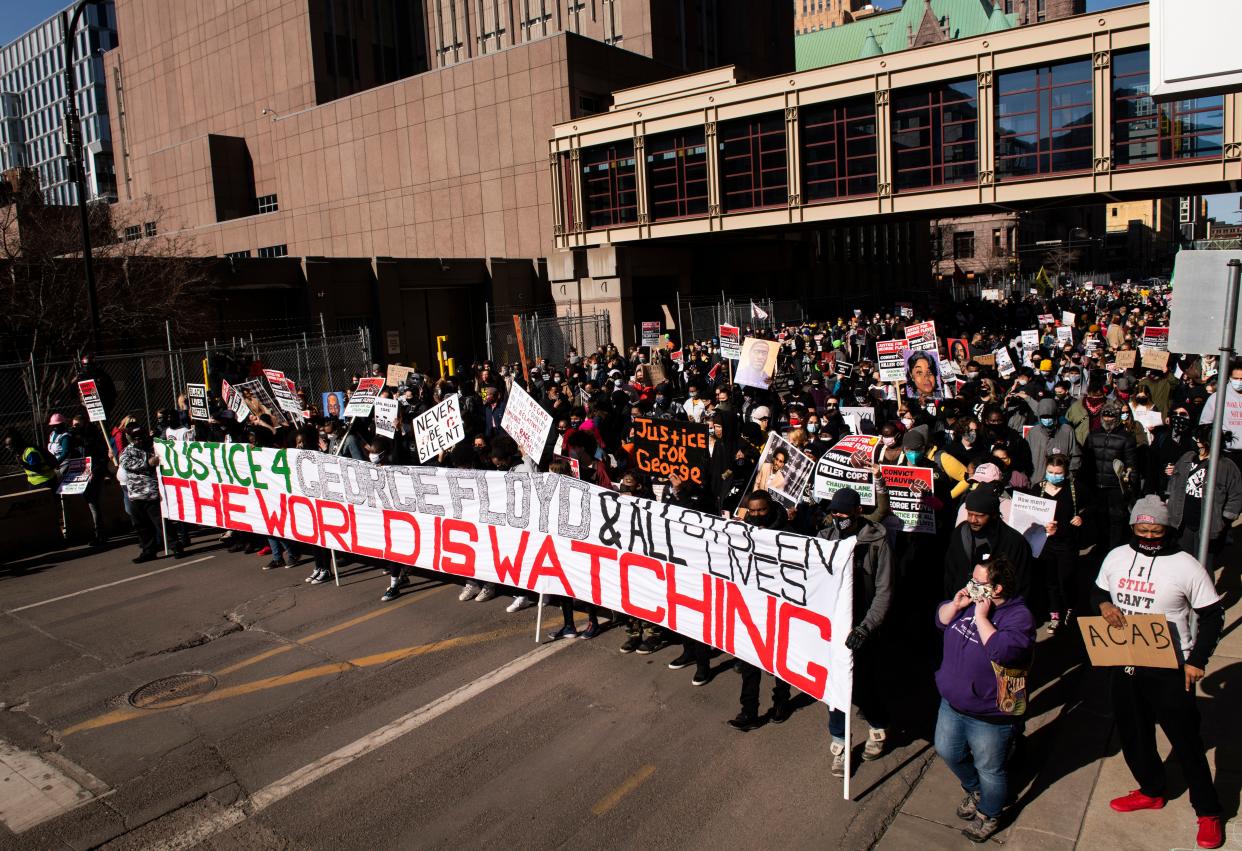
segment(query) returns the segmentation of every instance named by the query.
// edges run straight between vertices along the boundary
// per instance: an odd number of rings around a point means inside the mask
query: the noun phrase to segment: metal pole
[[[326,383],[325,392],[332,392],[334,388],[331,363],[327,344],[326,327],[322,311],[319,315],[321,330],[322,347],[326,372]]]
[[[92,351],[98,354],[100,343],[100,326],[89,224],[84,166],[82,160],[82,136],[76,101],[76,81],[74,71],[74,44],[73,32],[86,6],[97,0],[81,0],[73,9],[71,18],[68,10],[60,12],[64,57],[64,85],[66,93],[66,103],[62,126],[77,191],[77,202],[81,229],[83,269],[87,293]]]
[[[680,291],[676,293],[677,303],[677,319],[680,348],[684,349],[687,340],[687,336],[683,320],[681,304]]]
[[[1212,567],[1209,563],[1210,523],[1215,507],[1215,489],[1223,447],[1223,430],[1228,384],[1220,378],[1227,378],[1234,351],[1240,279],[1242,279],[1242,261],[1235,259],[1228,262],[1229,276],[1221,344],[1219,351],[1217,388],[1212,432],[1211,447],[1204,491],[1202,516],[1205,520],[1201,525],[1198,558],[1201,564],[1211,572]]]
[[[166,320],[165,324],[170,374],[169,377],[171,389],[171,407],[175,408],[177,393],[177,373],[174,362],[170,321]]]
[[[490,315],[490,305],[486,300],[484,304],[485,314],[485,334],[487,357],[489,362],[493,360],[493,354],[492,333]]]
[[[147,423],[147,429],[150,430],[151,426],[151,413],[145,363],[145,356],[140,356],[140,371],[143,387],[144,407]]]

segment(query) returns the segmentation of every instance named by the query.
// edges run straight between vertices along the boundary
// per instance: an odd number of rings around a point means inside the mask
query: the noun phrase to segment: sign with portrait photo
[[[780,344],[774,341],[759,338],[749,337],[743,341],[740,361],[734,376],[735,383],[765,390],[770,388],[780,349]]]
[[[927,397],[937,399],[944,399],[944,388],[938,351],[932,350],[917,350],[911,349],[904,353],[905,377],[905,395],[909,398],[918,398]]]

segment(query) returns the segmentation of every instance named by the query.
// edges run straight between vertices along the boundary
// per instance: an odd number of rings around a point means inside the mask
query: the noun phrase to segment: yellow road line
[[[654,773],[656,769],[653,764],[646,764],[625,780],[616,788],[597,802],[591,809],[592,814],[596,816],[603,816],[614,808],[621,800],[648,780]]]
[[[331,635],[417,602],[439,592],[456,586],[446,584],[415,596],[410,596],[394,604],[379,608],[285,645],[270,649],[214,672],[216,676],[224,676],[287,652],[297,647]]]
[[[323,664],[292,673],[265,678],[220,689],[193,700],[182,702],[174,706],[137,709],[129,707],[113,711],[70,727],[60,733],[64,736],[109,726],[177,708],[220,701],[344,672],[352,668],[363,668],[381,665],[409,658],[486,642],[529,632],[529,625],[515,626],[408,647],[362,657],[347,661]]]

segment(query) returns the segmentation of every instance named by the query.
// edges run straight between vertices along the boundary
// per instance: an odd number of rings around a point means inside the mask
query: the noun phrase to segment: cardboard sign
[[[1023,493],[1015,490],[1012,497],[1010,513],[1007,523],[1026,538],[1031,547],[1032,554],[1035,558],[1039,557],[1047,540],[1046,525],[1055,519],[1056,501]]]
[[[396,399],[377,397],[374,401],[374,424],[376,434],[390,438],[394,438],[399,405]]]
[[[460,407],[460,394],[453,394],[414,419],[414,434],[421,464],[441,453],[450,449],[465,438],[464,423]]]
[[[659,346],[662,325],[658,320],[654,322],[643,322],[641,325],[641,346],[652,348]]]
[[[996,358],[994,354],[978,354],[980,355],[975,355],[973,359],[982,367],[996,367]]]
[[[877,356],[877,365],[881,381],[888,383],[899,383],[905,380],[905,362],[903,354],[908,347],[907,340],[881,340],[876,342]]]
[[[910,349],[917,351],[935,351],[939,349],[934,320],[908,325],[905,330],[906,341]]]
[[[741,353],[741,342],[740,331],[738,327],[722,323],[719,327],[720,353],[723,358],[734,360],[740,359]]]
[[[682,421],[634,418],[634,461],[639,470],[649,475],[653,480],[666,481],[672,474],[702,487],[707,482],[709,456],[708,447],[708,427],[704,424]]]
[[[880,439],[877,435],[845,435],[820,458],[816,466],[813,490],[816,499],[830,499],[836,491],[848,487],[856,491],[864,504],[875,505],[875,479],[871,469],[875,459]]]
[[[1169,352],[1165,350],[1156,350],[1148,349],[1143,352],[1142,357],[1142,365],[1144,369],[1149,369],[1163,372],[1167,369],[1169,357]]]
[[[387,366],[385,381],[387,386],[395,388],[404,384],[409,375],[414,373],[415,369],[412,367],[391,364]]]
[[[936,534],[936,517],[926,498],[933,493],[933,471],[929,468],[881,465],[881,472],[888,490],[891,511],[902,523],[902,531],[929,534]]]
[[[92,461],[90,457],[72,459],[67,463],[57,490],[59,496],[83,494],[92,479]]]
[[[205,422],[210,419],[206,385],[190,383],[187,386],[187,400],[190,419]]]
[[[1114,358],[1114,365],[1122,370],[1133,368],[1136,362],[1136,352],[1129,350],[1115,352]]]
[[[105,422],[106,414],[95,380],[84,380],[78,382],[79,389],[83,404],[86,408],[90,422]]]
[[[1179,666],[1170,628],[1165,615],[1145,615],[1125,614],[1126,625],[1120,628],[1110,627],[1103,617],[1078,617],[1078,624],[1092,665],[1099,667],[1149,667],[1174,669]]]
[[[538,404],[521,386],[515,383],[511,388],[501,425],[504,431],[510,435],[525,454],[539,464],[546,445],[548,435],[553,424],[553,417]]]
[[[384,388],[384,379],[377,377],[366,377],[360,379],[356,388],[349,400],[343,413],[347,417],[366,417],[371,414],[375,399]]]

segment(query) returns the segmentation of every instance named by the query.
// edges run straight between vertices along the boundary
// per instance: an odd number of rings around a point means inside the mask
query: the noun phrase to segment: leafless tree
[[[1066,272],[1071,271],[1079,259],[1081,252],[1077,250],[1073,250],[1062,248],[1056,248],[1044,254],[1044,266],[1049,273],[1058,276]]]

